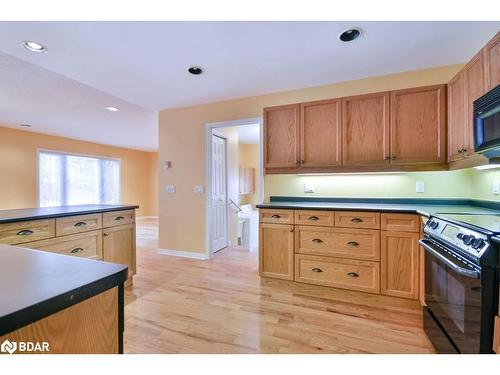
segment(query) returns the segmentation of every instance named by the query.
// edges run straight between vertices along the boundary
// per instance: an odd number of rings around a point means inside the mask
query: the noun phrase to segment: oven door
[[[424,315],[424,329],[438,352],[453,352],[452,347],[459,353],[480,353],[481,303],[481,289],[480,270],[469,266],[445,252],[430,239],[424,238],[419,242],[425,250],[425,301],[430,314]],[[449,340],[448,347],[442,344]],[[433,318],[435,322],[425,321]]]

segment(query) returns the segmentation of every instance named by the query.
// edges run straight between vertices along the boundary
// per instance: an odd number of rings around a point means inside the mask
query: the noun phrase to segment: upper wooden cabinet
[[[337,166],[341,164],[340,142],[341,134],[341,103],[340,99],[335,99],[301,104],[300,109],[300,156],[299,165],[305,167],[320,167]]]
[[[391,160],[392,164],[417,164],[442,163],[446,161],[446,89],[445,84],[394,91],[391,92],[391,133],[390,138]]]
[[[485,74],[485,87],[487,91],[491,90],[500,84],[500,31],[483,49],[484,66]]]
[[[389,157],[389,144],[390,116],[389,112],[390,92],[379,93],[342,98],[342,126],[343,130],[342,135],[342,153],[344,165],[383,165],[387,164]]]
[[[467,129],[466,134],[466,141],[465,152],[468,156],[475,155],[474,146],[473,123],[473,102],[486,93],[484,66],[484,60],[483,53],[479,52],[464,68],[465,82],[466,106],[465,110],[466,116],[466,125]]]
[[[467,136],[468,131],[467,124],[465,76],[465,71],[461,70],[448,84],[448,161],[453,161],[462,159],[464,155],[464,151],[466,146],[468,137]]]
[[[299,105],[295,104],[264,109],[264,138],[265,142],[264,147],[265,168],[292,168],[297,166],[298,160],[298,141],[299,119]]]

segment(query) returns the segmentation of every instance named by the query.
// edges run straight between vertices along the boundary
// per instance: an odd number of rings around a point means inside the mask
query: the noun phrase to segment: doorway
[[[262,136],[262,118],[253,118],[249,119],[207,124],[206,129],[206,230],[206,252],[208,257],[225,248],[229,251],[235,247],[255,252],[258,248],[258,212],[254,206],[263,200],[263,159]]]

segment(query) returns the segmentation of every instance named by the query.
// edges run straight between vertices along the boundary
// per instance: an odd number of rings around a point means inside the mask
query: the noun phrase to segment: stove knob
[[[462,239],[464,236],[464,234],[462,233],[458,233],[457,236],[457,238]]]
[[[476,238],[478,239],[474,239],[474,241],[472,243],[472,247],[475,249],[479,249],[484,246],[484,240],[480,238]]]
[[[435,221],[434,220],[431,224],[431,228],[434,229],[436,229],[439,225],[439,223]]]
[[[462,239],[464,244],[468,246],[471,245],[471,244],[475,239],[476,238],[470,235],[464,235]]]

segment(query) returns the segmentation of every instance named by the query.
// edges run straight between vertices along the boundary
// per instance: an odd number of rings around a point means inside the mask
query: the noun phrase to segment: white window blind
[[[94,157],[80,156],[48,151],[39,151],[39,207],[87,204],[120,204],[120,162],[116,160]]]

